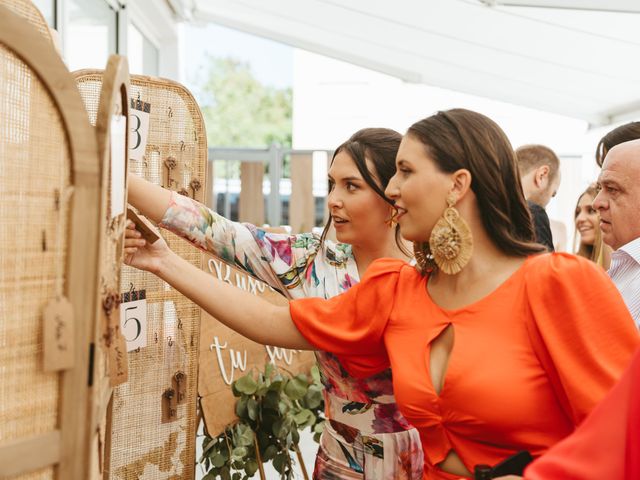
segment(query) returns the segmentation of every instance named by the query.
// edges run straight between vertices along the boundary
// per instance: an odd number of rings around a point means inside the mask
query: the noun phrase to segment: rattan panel
[[[50,298],[64,291],[68,240],[69,202],[62,201],[70,191],[70,160],[67,140],[61,117],[48,92],[26,64],[0,44],[0,337],[0,446],[14,440],[51,431],[58,427],[60,374],[43,372],[42,310]],[[49,468],[20,478],[39,479],[52,478],[53,469]]]
[[[129,354],[129,381],[115,389],[110,412],[106,463],[107,477],[114,479],[192,479],[194,474],[197,388],[197,365],[199,337],[200,309],[162,281],[153,275],[124,266],[122,270],[121,292],[128,291],[131,283],[137,291],[145,288],[148,306],[147,317],[148,326],[147,347]],[[130,160],[129,171],[156,183],[190,195],[201,201],[203,197],[207,152],[204,126],[200,112],[191,94],[183,87],[171,81],[148,77],[131,76],[131,97],[151,104],[150,128],[144,162]],[[178,419],[169,423],[162,423],[162,393],[172,386],[171,378],[178,370],[187,374],[187,401],[178,407]],[[91,120],[95,118],[97,105],[96,92],[100,90],[101,72],[93,71],[76,72],[77,81]],[[202,264],[202,253],[170,232],[161,231],[172,249],[198,267]],[[169,171],[164,162],[169,156],[174,158],[177,166]]]
[[[0,5],[7,7],[15,13],[26,19],[38,32],[47,42],[54,43],[47,23],[39,9],[29,0],[0,0]]]

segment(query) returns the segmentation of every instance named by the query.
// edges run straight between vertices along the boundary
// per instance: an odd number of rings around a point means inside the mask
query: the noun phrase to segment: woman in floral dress
[[[321,236],[310,233],[294,235],[270,233],[253,225],[229,221],[196,201],[169,191],[133,176],[129,179],[129,202],[146,216],[200,248],[231,262],[266,282],[292,299],[311,297],[330,298],[347,290],[356,283],[372,261],[382,257],[409,258],[398,231],[390,222],[393,212],[392,203],[383,193],[395,170],[395,158],[402,136],[389,129],[372,128],[360,130],[336,150],[329,171],[330,192],[327,200],[331,218]],[[391,370],[363,379],[350,377],[335,356],[326,352],[316,352],[324,386],[325,409],[327,420],[321,439],[313,476],[321,480],[342,479],[422,479],[423,457],[419,436],[399,412],[393,395]],[[127,252],[132,253],[145,244],[131,224],[127,234]],[[160,257],[167,244],[158,241],[145,249]],[[338,243],[325,239],[327,230],[333,222]],[[153,271],[153,265],[140,265],[133,261],[132,265]]]

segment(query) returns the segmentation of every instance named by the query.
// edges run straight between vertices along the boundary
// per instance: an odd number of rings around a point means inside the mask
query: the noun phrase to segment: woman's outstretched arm
[[[314,348],[301,334],[292,320],[288,306],[277,306],[261,298],[226,283],[201,270],[171,251],[164,240],[160,237],[153,245],[140,238],[132,223],[128,222],[127,229],[135,232],[135,238],[127,238],[125,242],[125,263],[137,268],[151,272],[158,276],[221,322],[244,336],[258,343],[294,349],[314,350]]]
[[[161,222],[170,204],[171,191],[157,185],[151,183],[133,174],[128,174],[128,202],[141,212],[143,215],[157,223]]]
[[[209,252],[231,263],[286,294],[290,298],[298,298],[321,293],[316,291],[309,292],[314,286],[307,281],[307,270],[312,269],[314,274],[323,275],[315,269],[314,261],[321,247],[319,238],[311,234],[301,234],[295,235],[270,233],[250,224],[230,221],[199,202],[170,191],[130,173],[129,178],[129,202],[145,216],[163,227],[180,236],[198,248]]]

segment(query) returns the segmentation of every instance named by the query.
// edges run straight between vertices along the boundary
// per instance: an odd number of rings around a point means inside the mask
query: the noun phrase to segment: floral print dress
[[[391,369],[367,378],[357,379],[349,375],[334,355],[326,352],[316,352],[324,388],[325,411],[327,419],[321,438],[313,477],[318,480],[359,479],[382,480],[421,479],[424,461],[419,435],[399,412],[393,394]],[[308,233],[295,235],[269,233],[252,225],[229,221],[196,201],[172,192],[170,204],[161,224],[165,228],[179,235],[198,247],[238,266],[294,299],[309,297],[329,298],[342,293],[358,282],[359,278],[357,267],[349,245],[326,241],[322,247],[318,235]]]

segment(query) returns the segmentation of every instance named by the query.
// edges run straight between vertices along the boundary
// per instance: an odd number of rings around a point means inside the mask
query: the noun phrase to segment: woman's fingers
[[[132,247],[143,247],[146,245],[146,241],[144,239],[132,238],[125,238],[124,246],[125,248]]]
[[[132,230],[127,224],[127,227],[125,231],[125,238],[139,238],[141,237],[141,233],[137,230],[135,228],[135,225],[132,226],[134,227]]]

